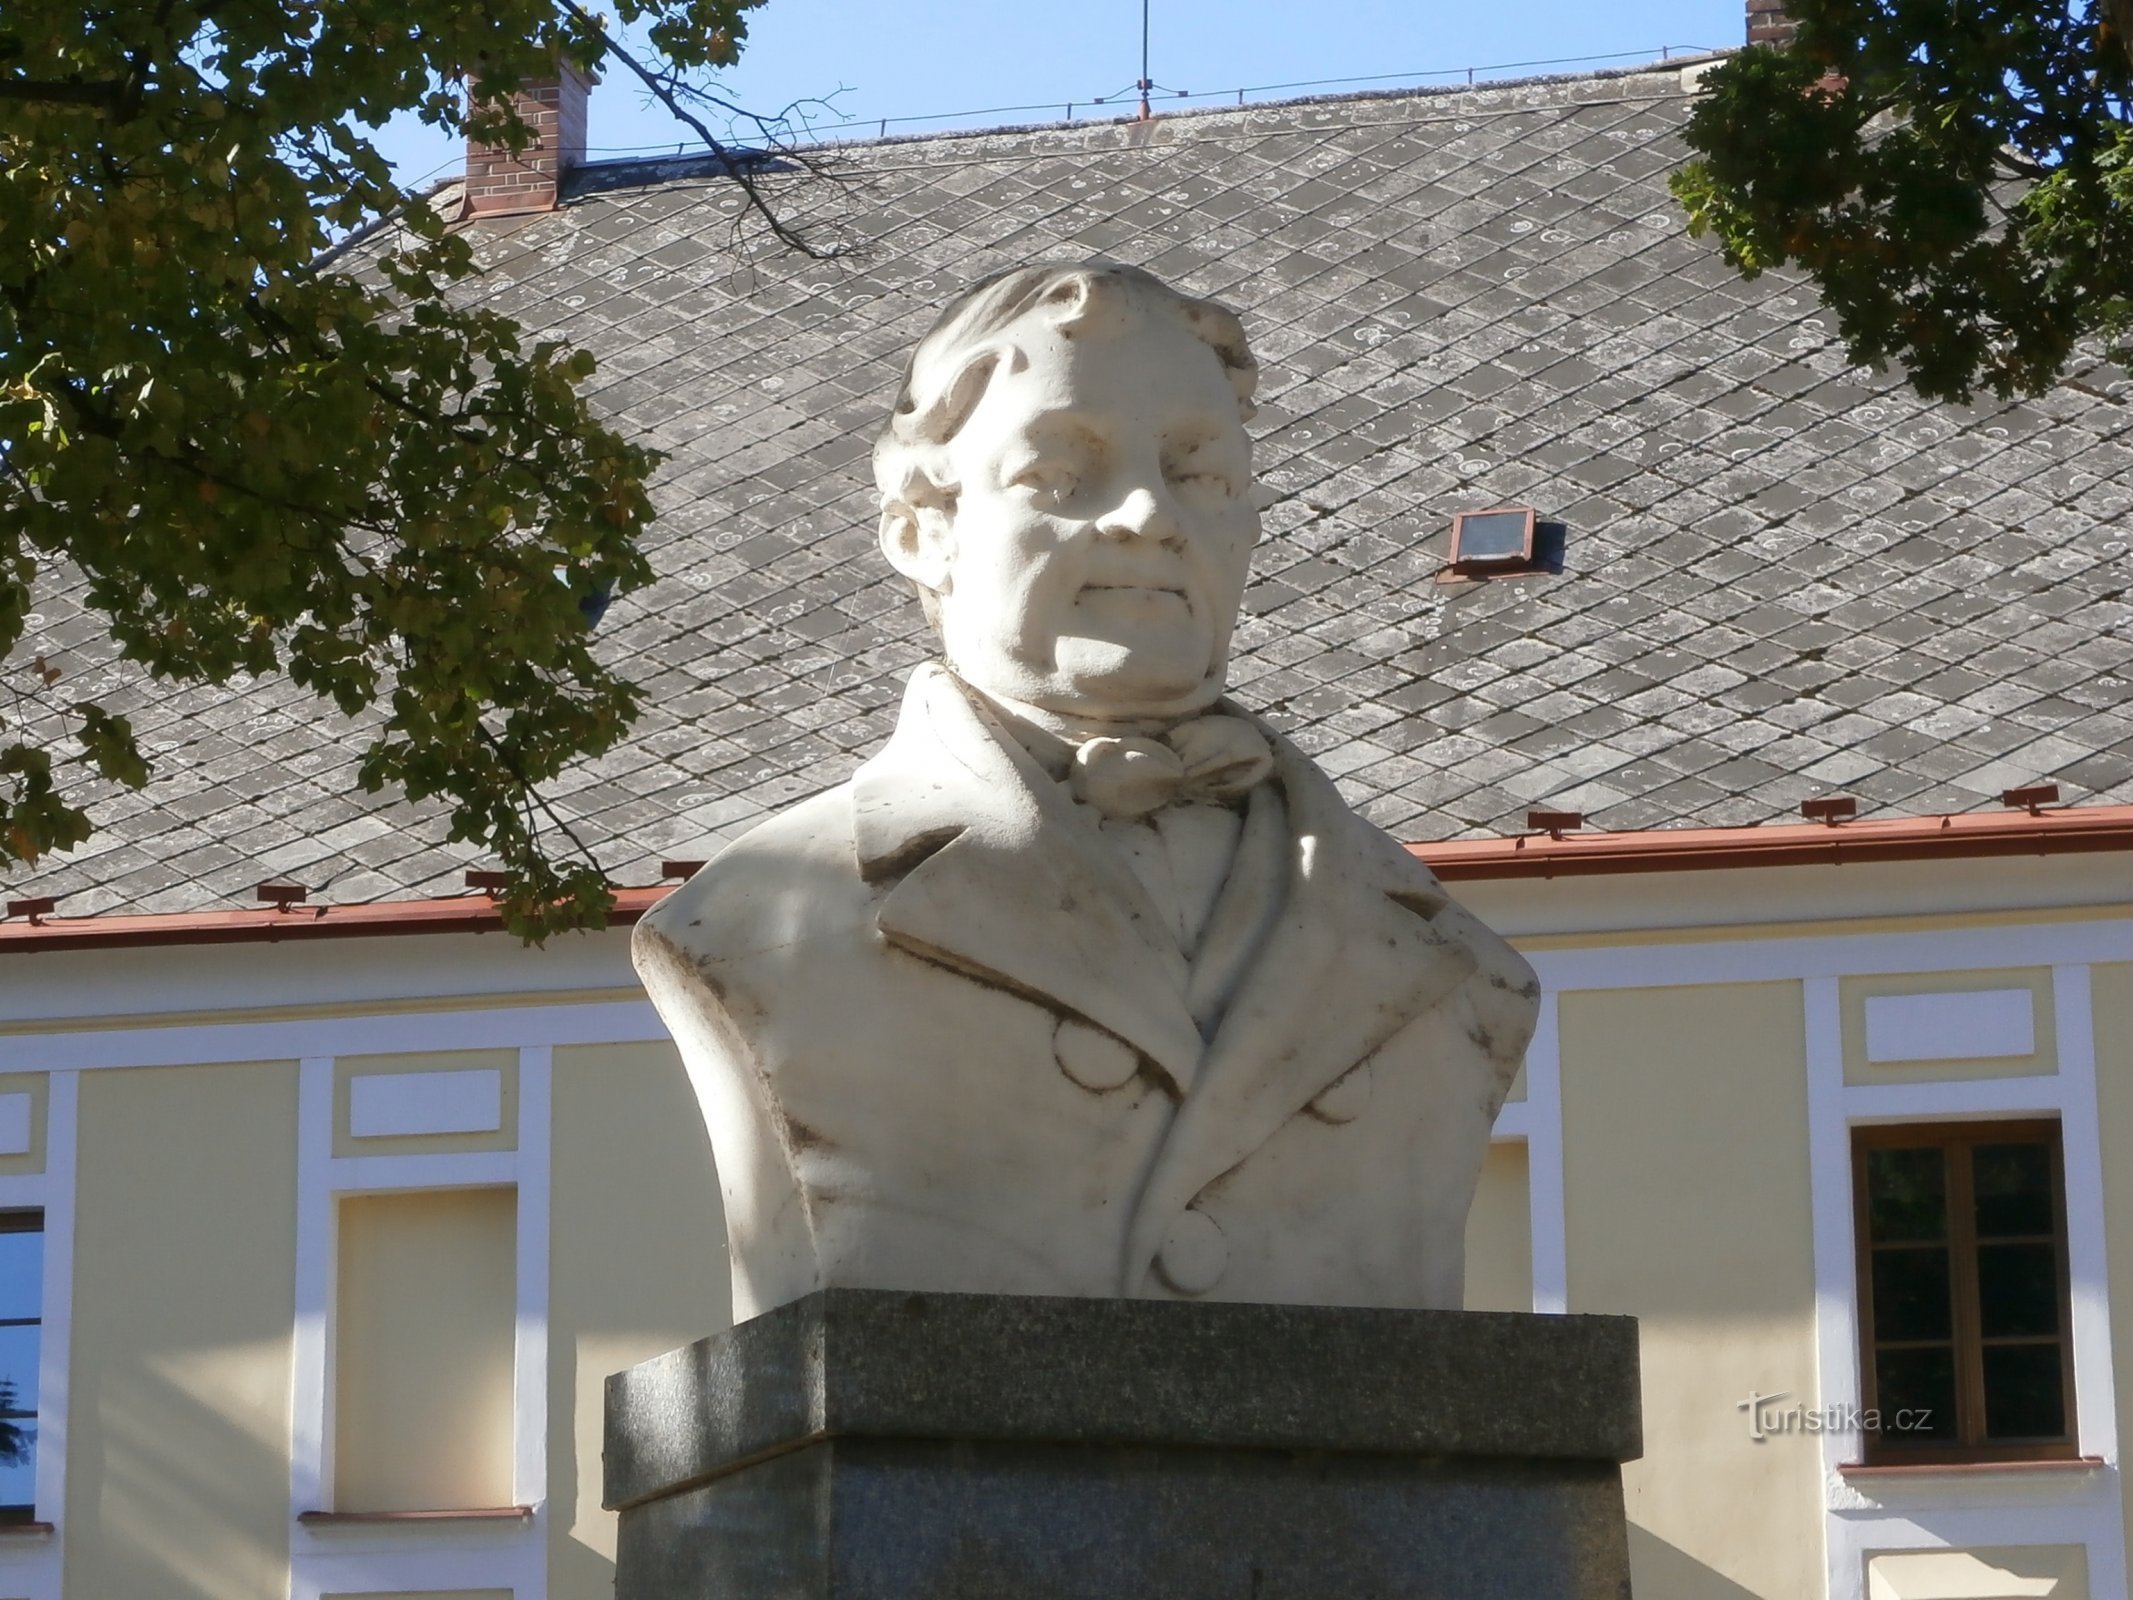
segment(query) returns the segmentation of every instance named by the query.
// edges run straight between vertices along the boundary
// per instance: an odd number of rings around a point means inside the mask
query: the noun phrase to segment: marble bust
[[[1462,1298],[1464,1224],[1493,1121],[1533,1030],[1539,990],[1527,963],[1446,894],[1423,865],[1345,805],[1329,780],[1273,728],[1223,697],[1229,644],[1258,530],[1246,427],[1256,368],[1236,315],[1129,267],[1095,262],[1027,267],[986,280],[953,304],[919,345],[874,458],[885,560],[919,591],[940,655],[910,676],[894,737],[846,783],[775,816],[732,845],[640,923],[632,956],[680,1049],[705,1112],[723,1190],[738,1320],[828,1286],[1454,1308]]]

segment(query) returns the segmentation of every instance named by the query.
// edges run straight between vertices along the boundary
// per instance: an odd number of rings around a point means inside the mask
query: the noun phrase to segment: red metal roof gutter
[[[1444,880],[1548,878],[1647,872],[1835,865],[2133,850],[2133,806],[2101,806],[1795,825],[1528,836],[1407,846]]]
[[[1528,836],[1408,845],[1408,849],[1447,881],[1570,877],[1652,872],[1839,865],[2133,850],[2133,805],[1801,825]],[[502,917],[491,897],[477,894],[426,900],[125,916],[10,918],[0,922],[0,954],[54,950],[502,931]],[[672,889],[670,884],[618,889],[609,925],[630,926]]]
[[[417,934],[501,932],[504,923],[497,903],[487,895],[471,894],[429,900],[376,902],[333,906],[250,907],[223,911],[69,918],[48,916],[28,921],[12,918],[0,923],[0,954],[70,949],[248,942],[289,942],[336,938]],[[663,884],[645,888],[617,888],[609,925],[631,925],[675,886]]]

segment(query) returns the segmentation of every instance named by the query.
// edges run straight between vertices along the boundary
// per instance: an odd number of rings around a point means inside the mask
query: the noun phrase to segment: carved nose
[[[1159,496],[1145,487],[1134,489],[1110,512],[1099,519],[1097,529],[1099,536],[1122,540],[1133,539],[1168,542],[1180,536],[1178,522],[1166,496]]]

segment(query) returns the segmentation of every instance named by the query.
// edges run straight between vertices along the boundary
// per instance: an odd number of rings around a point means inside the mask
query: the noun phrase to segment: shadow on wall
[[[1628,1528],[1634,1600],[1778,1600],[1773,1596],[1761,1596],[1726,1577],[1674,1545],[1632,1522]]]
[[[549,1600],[613,1600],[616,1518],[600,1508],[604,1379],[610,1374],[732,1324],[721,1199],[704,1120],[672,1044],[559,1047],[554,1054],[551,1216]]]
[[[552,1593],[570,1596],[613,1596],[615,1584],[615,1572],[613,1559],[574,1537],[551,1543],[549,1554],[549,1581]]]
[[[297,1069],[292,1061],[87,1073],[81,1086],[64,1560],[67,1594],[117,1600],[284,1600],[288,1593],[290,1372],[295,1260]]]
[[[275,1419],[265,1404],[275,1376],[286,1386],[288,1351],[274,1340],[196,1351],[169,1363],[179,1371],[158,1371],[133,1361],[114,1368],[78,1363],[69,1400],[78,1427],[69,1442],[68,1579],[94,1595],[154,1594],[161,1600],[268,1600],[287,1588],[287,1541],[271,1537],[286,1521],[286,1415]]]
[[[570,1448],[552,1449],[549,1462],[550,1515],[566,1522],[561,1538],[551,1534],[547,1551],[549,1600],[612,1600],[615,1590],[613,1514],[598,1510],[600,1448],[586,1451],[586,1434],[598,1441],[601,1409],[597,1402],[588,1409],[583,1398],[587,1391],[604,1399],[604,1373],[586,1373],[576,1339],[561,1339],[550,1342],[552,1400],[557,1388],[572,1399],[573,1435]],[[590,1518],[598,1521],[596,1530],[583,1526]]]

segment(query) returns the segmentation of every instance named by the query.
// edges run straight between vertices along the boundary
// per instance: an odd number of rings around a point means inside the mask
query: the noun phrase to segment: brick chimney
[[[587,102],[593,79],[573,65],[562,61],[556,78],[523,80],[513,99],[519,114],[534,134],[534,141],[516,155],[499,146],[468,141],[464,215],[497,217],[555,210],[563,172],[582,163],[585,155]]]
[[[1790,43],[1798,25],[1789,15],[1785,0],[1747,0],[1747,43],[1782,48]]]

